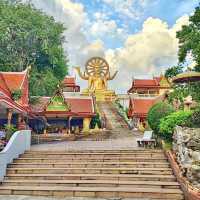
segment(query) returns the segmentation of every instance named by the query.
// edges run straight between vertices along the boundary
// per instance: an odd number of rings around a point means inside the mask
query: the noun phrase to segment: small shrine
[[[116,76],[118,72],[116,71],[111,77],[109,65],[105,59],[98,57],[94,57],[90,59],[89,59],[86,64],[85,67],[85,72],[83,73],[81,72],[80,67],[75,67],[81,79],[89,81],[88,82],[88,88],[84,90],[83,89],[82,95],[87,96],[95,96],[96,100],[99,101],[111,101],[115,99],[116,97],[115,91],[111,90],[108,89],[108,81],[109,81],[113,80]]]

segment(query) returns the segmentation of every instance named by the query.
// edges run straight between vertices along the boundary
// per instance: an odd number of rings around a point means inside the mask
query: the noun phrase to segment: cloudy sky
[[[189,23],[188,19],[198,4],[199,0],[32,0],[32,3],[38,8],[43,10],[48,14],[54,16],[55,19],[63,23],[67,29],[65,33],[66,39],[64,46],[70,62],[70,73],[74,76],[73,66],[81,66],[83,70],[85,63],[91,56],[101,56],[107,59],[113,73],[117,69],[119,73],[115,80],[110,83],[110,88],[117,90],[120,93],[126,92],[129,88],[133,77],[142,77],[147,78],[154,75],[158,75],[168,67],[177,64],[177,58],[178,42],[176,38],[176,31],[180,30],[182,26]],[[82,87],[86,87],[86,83],[80,80],[77,75],[78,81]]]

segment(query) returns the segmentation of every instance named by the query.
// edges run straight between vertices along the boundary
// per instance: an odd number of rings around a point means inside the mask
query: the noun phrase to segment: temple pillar
[[[10,126],[11,124],[12,117],[13,113],[12,109],[8,108],[7,111],[7,125]]]
[[[71,121],[72,117],[69,117],[68,122],[68,134],[71,134]]]
[[[83,132],[89,132],[90,128],[90,126],[91,118],[84,118],[83,121]]]

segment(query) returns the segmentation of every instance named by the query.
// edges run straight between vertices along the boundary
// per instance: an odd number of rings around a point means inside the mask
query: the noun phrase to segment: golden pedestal
[[[85,89],[82,93],[83,96],[89,96],[94,95],[96,97],[96,101],[114,101],[116,98],[117,97],[114,91],[110,90],[97,90],[94,92],[90,91],[87,89]]]

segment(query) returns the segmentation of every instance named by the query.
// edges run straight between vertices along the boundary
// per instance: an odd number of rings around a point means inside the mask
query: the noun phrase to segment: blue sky
[[[109,87],[116,90],[120,93],[126,92],[131,85],[133,77],[140,78],[138,77],[148,78],[163,73],[169,67],[177,65],[178,61],[178,41],[176,37],[176,32],[182,29],[182,25],[189,25],[189,17],[194,11],[199,4],[199,0],[47,0],[32,0],[35,6],[50,15],[54,17],[57,21],[62,22],[67,29],[64,34],[67,42],[63,45],[70,62],[70,75],[76,75],[72,66],[79,66],[84,70],[86,61],[93,56],[100,56],[105,58],[109,64],[112,73],[117,70],[119,71],[118,75],[115,80],[110,83]],[[77,78],[83,89],[88,83]]]
[[[195,10],[193,9],[199,5],[199,0],[91,0],[74,0],[74,2],[80,3],[84,5],[85,10],[88,15],[89,19],[93,22],[95,21],[95,13],[100,13],[105,14],[108,20],[114,20],[120,28],[126,29],[127,33],[130,34],[136,33],[141,30],[143,24],[145,20],[149,17],[158,18],[168,23],[169,26],[173,26],[177,19],[186,14],[190,14]],[[104,36],[106,37],[102,38],[105,42],[107,48],[117,48],[122,45],[122,41],[116,40],[112,40],[108,39],[108,36]],[[118,5],[122,4],[125,2],[130,2],[131,6],[127,9],[134,14],[132,16],[126,15],[126,14],[115,9]],[[93,37],[89,36],[88,39],[93,41]]]

